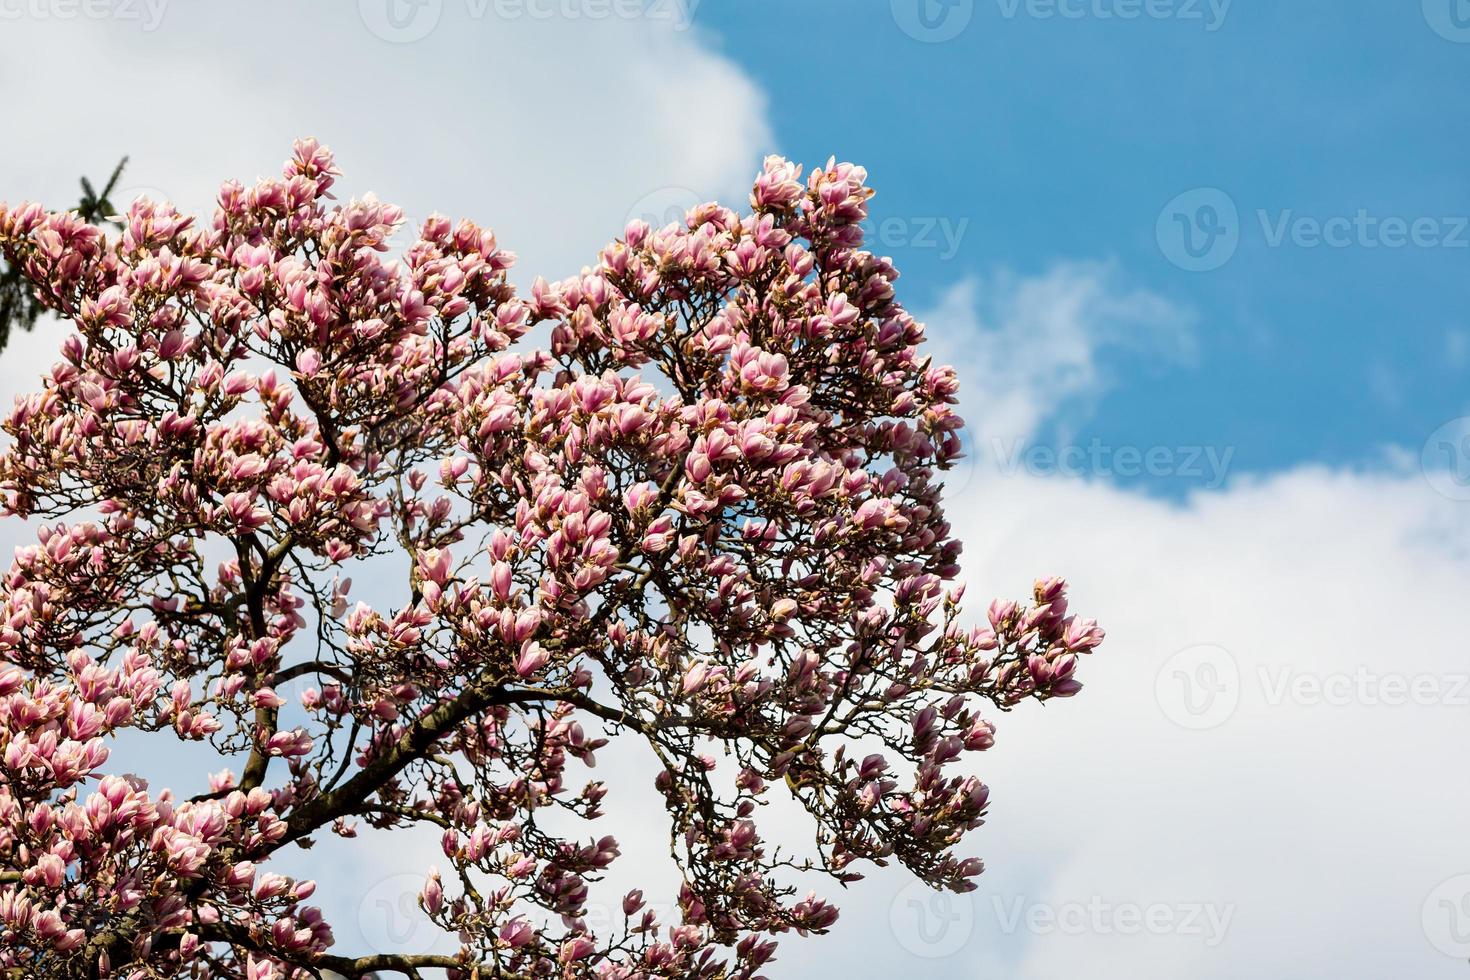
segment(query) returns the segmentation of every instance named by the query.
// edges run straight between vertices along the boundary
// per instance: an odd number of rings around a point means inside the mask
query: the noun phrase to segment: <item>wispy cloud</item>
[[[1116,263],[1099,261],[1059,261],[1037,275],[1024,276],[1008,271],[964,279],[947,290],[933,308],[920,312],[937,358],[957,366],[962,382],[962,402],[967,423],[987,438],[1021,439],[1034,437],[1045,424],[1075,418],[1119,382],[1102,364],[1111,352],[1144,350],[1171,361],[1190,357],[1193,351],[1194,313],[1161,295],[1128,283]]]

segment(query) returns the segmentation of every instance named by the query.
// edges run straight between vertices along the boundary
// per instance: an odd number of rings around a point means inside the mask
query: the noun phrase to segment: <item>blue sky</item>
[[[1462,107],[1470,88],[1470,46],[1437,34],[1419,3],[1333,0],[1227,4],[1221,17],[1204,2],[1159,5],[1174,17],[1102,18],[1129,9],[1126,0],[1079,0],[1064,7],[1085,17],[1034,17],[1046,4],[953,0],[944,22],[940,0],[894,0],[894,17],[860,16],[851,0],[753,1],[737,5],[703,3],[694,20],[768,92],[770,115],[782,153],[809,162],[834,154],[866,164],[878,189],[874,216],[909,219],[920,246],[895,246],[908,302],[921,305],[960,278],[1006,267],[1027,275],[1058,259],[1116,259],[1125,281],[1147,288],[1195,312],[1195,357],[1161,359],[1152,345],[1103,352],[1118,382],[1077,419],[1073,439],[1119,445],[1210,445],[1235,448],[1234,472],[1277,471],[1303,461],[1374,465],[1386,444],[1418,449],[1433,429],[1467,409],[1470,278],[1470,133]],[[1187,272],[1171,263],[1155,231],[1160,212],[1174,196],[1202,186],[1223,189],[1238,208],[1239,249],[1214,271]],[[1371,224],[1349,230],[1342,247],[1316,243],[1298,219],[1356,218],[1361,209]],[[928,3],[940,36],[965,23],[952,39],[926,43],[904,34],[897,21],[920,2]],[[963,230],[956,249],[926,244],[924,218]],[[1393,219],[1421,222],[1419,240],[1395,248]],[[1156,489],[1175,492],[1181,481],[1163,480]]]

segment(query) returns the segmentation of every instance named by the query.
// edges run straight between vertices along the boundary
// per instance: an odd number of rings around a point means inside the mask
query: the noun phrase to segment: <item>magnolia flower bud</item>
[[[443,891],[439,873],[437,868],[431,868],[420,897],[424,908],[431,916],[439,913],[443,906]]]

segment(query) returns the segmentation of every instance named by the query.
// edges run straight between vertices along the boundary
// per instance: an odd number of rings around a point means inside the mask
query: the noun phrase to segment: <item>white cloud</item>
[[[1000,716],[998,743],[977,770],[993,787],[992,820],[969,844],[989,865],[975,895],[940,901],[908,890],[902,873],[882,873],[843,897],[844,918],[826,942],[787,943],[777,976],[906,975],[989,978],[1229,978],[1288,969],[1293,977],[1460,976],[1465,964],[1440,949],[1470,938],[1470,884],[1444,881],[1470,870],[1462,823],[1470,792],[1456,762],[1470,729],[1470,667],[1461,624],[1470,575],[1465,504],[1438,494],[1406,453],[1399,468],[1365,473],[1306,466],[1171,503],[1095,481],[978,471],[950,500],[975,610],[991,595],[1021,596],[1034,575],[1065,574],[1073,583],[1074,609],[1102,620],[1110,638],[1085,667],[1086,689],[1076,700]],[[969,287],[958,288],[929,320],[930,334],[955,351],[978,350],[961,371],[965,417],[1025,432],[1047,422],[1059,387],[1075,393],[1099,390],[1110,380],[1097,368],[1097,346],[1128,331],[1127,310],[1159,311],[1147,297],[1066,286],[1078,276],[1054,272],[1010,284],[1009,297],[1087,296],[1087,303],[1032,302],[1049,315],[975,316]],[[1019,376],[991,384],[998,349],[1027,363]],[[1059,373],[1026,343],[1063,345]],[[1122,310],[1108,325],[1091,311]]]
[[[113,199],[118,206],[143,193],[208,218],[220,182],[278,173],[295,137],[315,136],[334,149],[344,175],[333,191],[343,198],[371,193],[403,207],[414,225],[435,210],[495,228],[500,244],[520,255],[513,277],[523,285],[539,274],[551,280],[576,272],[622,229],[632,211],[680,209],[704,199],[744,200],[763,156],[774,149],[762,91],[734,63],[710,50],[689,23],[695,0],[659,0],[650,17],[590,16],[591,11],[629,10],[627,3],[586,5],[587,17],[545,17],[540,11],[582,8],[536,0],[370,0],[328,6],[271,0],[232,7],[139,1],[115,6],[121,16],[94,18],[95,5],[16,4],[0,11],[7,51],[0,63],[0,122],[25,151],[0,154],[0,201],[38,200],[56,209],[75,205],[80,175],[103,180],[125,153],[131,161]],[[15,334],[0,359],[0,411],[37,386],[40,373],[54,362],[65,329],[44,321],[30,334]],[[383,40],[386,4],[399,23],[431,28],[409,44]],[[18,541],[13,525],[0,541]]]
[[[1424,904],[1438,882],[1470,869],[1463,827],[1470,787],[1454,767],[1470,729],[1470,669],[1460,627],[1470,561],[1441,545],[1466,531],[1464,507],[1434,494],[1418,473],[1361,475],[1304,469],[1171,504],[1094,483],[1022,476],[982,480],[954,502],[973,597],[1023,594],[1031,574],[1066,573],[1074,584],[1074,606],[1110,629],[1107,644],[1085,666],[1087,687],[1076,700],[1001,717],[997,744],[978,771],[993,785],[993,820],[972,842],[990,868],[968,902],[974,929],[958,954],[930,963],[916,958],[889,926],[889,900],[904,883],[896,875],[860,887],[834,942],[797,953],[794,964],[822,960],[833,977],[852,970],[978,977],[1232,978],[1289,965],[1292,977],[1457,976],[1465,964],[1435,950],[1420,923]],[[1204,702],[1210,675],[1171,657],[1202,643],[1224,648],[1238,671],[1235,712],[1210,729],[1192,730],[1183,694]],[[1156,907],[1166,928],[1127,935],[1108,925],[1121,910]],[[1004,929],[1018,901],[1042,931]],[[1206,927],[1210,910],[1229,925],[1215,946]],[[1452,911],[1435,905],[1428,914],[1436,925]],[[937,944],[944,935],[932,911],[928,920]]]
[[[844,891],[814,878],[812,884],[844,910],[833,936],[785,939],[770,977],[912,976],[1015,980],[1076,976],[1123,980],[1224,980],[1287,968],[1293,977],[1459,976],[1465,964],[1436,950],[1420,921],[1435,886],[1470,869],[1463,824],[1470,786],[1453,766],[1470,730],[1470,665],[1461,636],[1470,557],[1445,546],[1470,531],[1463,506],[1435,494],[1416,471],[1370,475],[1306,468],[1173,503],[1091,482],[1025,476],[981,478],[953,501],[974,610],[990,595],[1022,596],[1034,575],[1067,574],[1077,611],[1101,618],[1109,640],[1085,665],[1086,688],[1077,699],[995,715],[1000,737],[975,769],[992,787],[992,818],[964,847],[989,865],[972,896],[935,896],[890,868]],[[411,902],[399,904],[438,855],[430,836],[412,846],[378,836],[372,863],[360,862],[361,846],[330,843],[311,857],[317,876],[334,878],[332,920],[345,946],[381,943],[389,928],[417,942]],[[670,880],[664,815],[648,790],[648,768],[636,746],[625,746],[588,775],[610,781],[609,818],[588,831],[617,834],[625,849],[606,894],[653,880],[650,899],[665,898]],[[1235,708],[1197,716],[1214,727],[1193,729],[1184,694],[1202,711],[1210,677],[1176,656],[1202,644],[1225,650],[1240,682],[1218,696]],[[809,826],[784,814],[768,830],[795,841]],[[1453,910],[1429,903],[1430,924],[1447,927]],[[1413,704],[1415,683],[1436,703]]]
[[[968,278],[951,287],[924,316],[935,357],[958,368],[964,388],[968,423],[992,438],[1023,439],[1034,436],[1041,425],[1067,409],[1084,408],[1111,388],[1113,380],[1104,369],[1103,357],[1112,350],[1144,349],[1175,359],[1191,356],[1194,314],[1154,292],[1123,286],[1121,273],[1113,262],[1063,261],[1034,276],[1020,276],[1004,270],[985,278]]]
[[[60,208],[76,201],[78,174],[105,175],[123,153],[132,157],[123,185],[208,211],[220,180],[277,173],[295,137],[312,134],[334,148],[346,177],[336,188],[344,196],[373,191],[419,220],[435,210],[495,227],[503,246],[521,253],[520,276],[558,278],[592,262],[640,202],[720,198],[743,201],[763,155],[774,148],[760,89],[733,62],[711,51],[677,14],[688,7],[660,2],[649,17],[538,17],[531,13],[556,6],[437,0],[417,8],[432,14],[432,30],[409,44],[382,39],[384,4],[397,4],[402,17],[416,9],[400,0],[321,5],[268,0],[245,6],[167,4],[155,31],[141,19],[73,20],[27,16],[5,20],[6,56],[0,64],[5,129],[25,142],[25,151],[0,158],[0,199],[38,199]]]

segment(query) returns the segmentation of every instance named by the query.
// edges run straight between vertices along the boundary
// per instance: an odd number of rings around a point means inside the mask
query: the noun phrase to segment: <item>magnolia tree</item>
[[[988,792],[966,760],[993,743],[982,709],[1075,694],[1075,663],[1103,637],[1092,621],[1069,616],[1061,580],[1040,580],[1028,602],[995,601],[982,627],[961,625],[955,540],[940,503],[941,474],[960,454],[955,374],[921,352],[922,328],[895,300],[893,265],[861,248],[869,191],[862,168],[832,163],[809,174],[772,157],[755,180],[748,214],[707,203],[660,231],[635,220],[581,275],[516,296],[506,277],[513,258],[485,228],[432,216],[399,261],[386,254],[403,212],[371,198],[330,206],[336,168],[323,146],[302,141],[279,179],[225,184],[207,224],[145,199],[132,205],[115,240],[74,214],[0,205],[0,246],[45,306],[71,327],[54,368],[9,413],[0,476],[5,511],[29,537],[0,584],[0,973],[17,978],[300,978],[329,976],[750,978],[772,959],[778,935],[826,931],[838,911],[808,888],[895,862],[939,889],[968,890],[982,863],[955,850],[986,813]],[[458,953],[341,949],[312,897],[318,885],[277,872],[288,850],[364,829],[431,832],[444,854],[417,899]],[[654,768],[680,885],[667,895],[625,894],[612,929],[589,925],[589,894],[620,854],[617,841],[596,831],[609,788],[584,771],[611,738],[627,740]],[[126,774],[126,752],[184,742],[220,761],[165,788]],[[763,815],[776,802],[804,810],[813,832],[801,850],[776,845]],[[354,567],[374,575],[373,605],[351,594]]]

